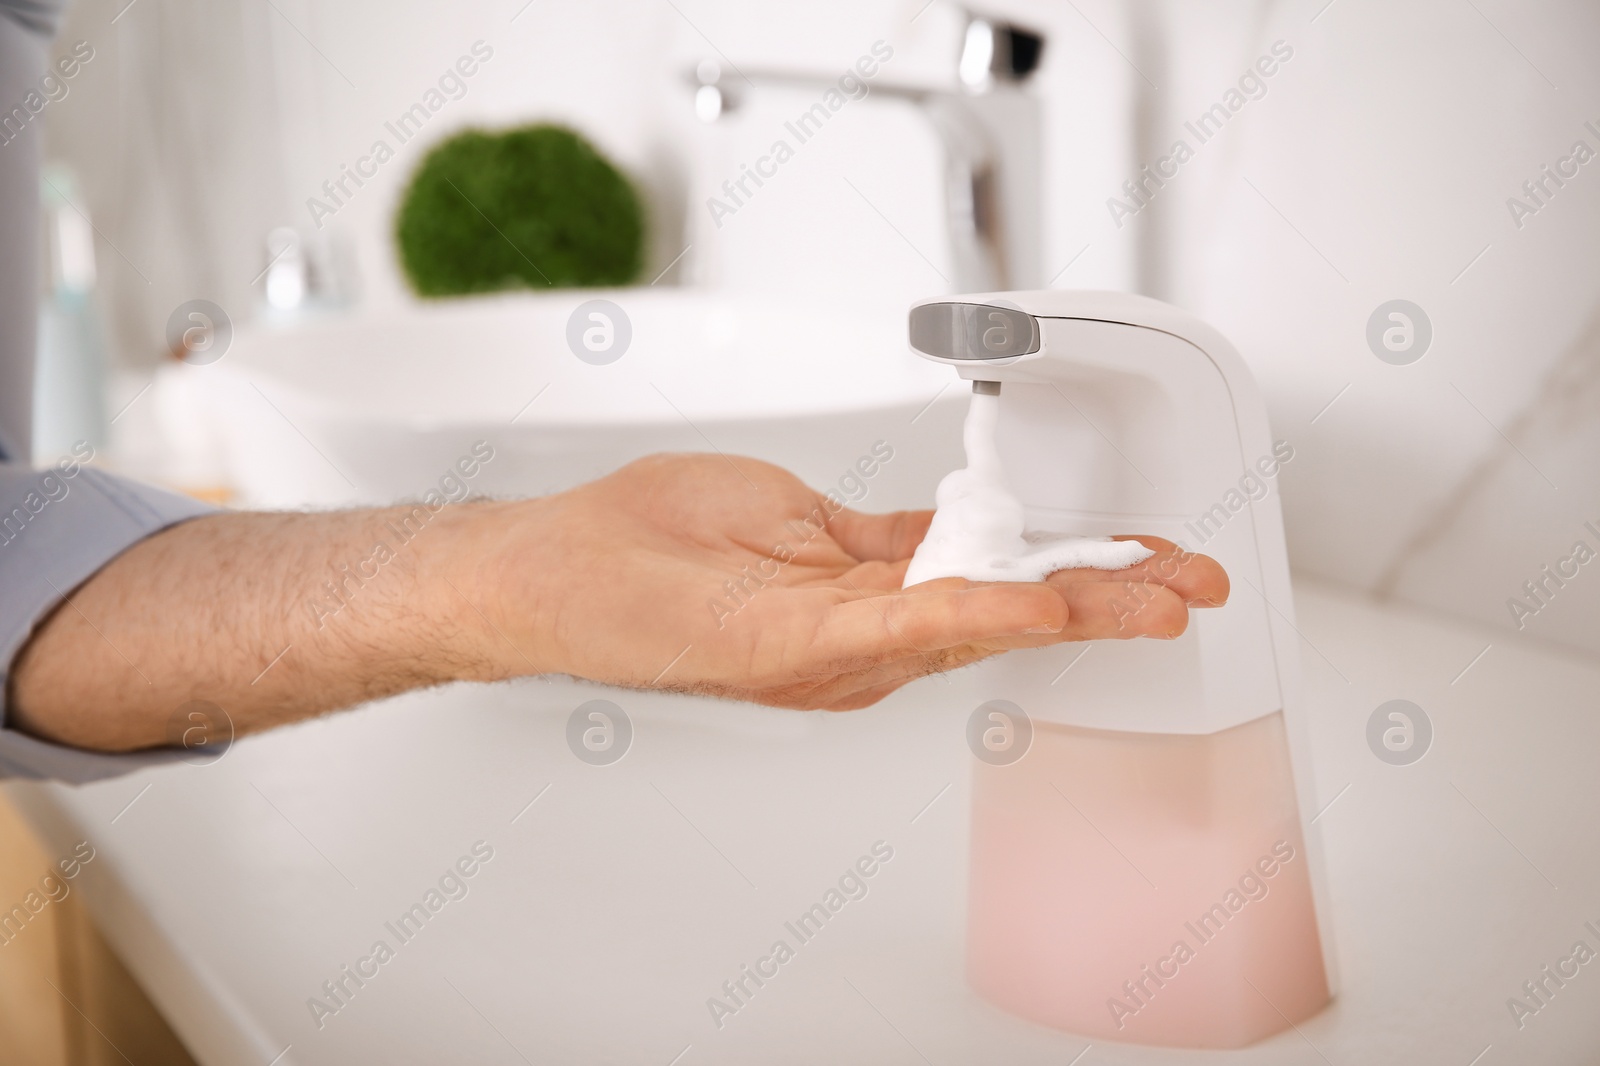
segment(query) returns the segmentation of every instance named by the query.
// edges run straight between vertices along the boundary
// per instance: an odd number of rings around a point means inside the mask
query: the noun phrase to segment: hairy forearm
[[[537,500],[407,507],[328,514],[233,514],[196,519],[139,542],[78,588],[40,625],[12,666],[9,725],[58,742],[109,751],[187,742],[190,700],[215,704],[243,734],[412,688],[452,680],[494,680],[524,674],[568,674],[605,684],[703,693],[786,707],[848,709],[867,706],[916,678],[1010,650],[1084,639],[1178,636],[1192,606],[1219,606],[1227,600],[1228,580],[1216,562],[1148,537],[1154,560],[1122,571],[1062,570],[1046,582],[970,583],[953,578],[902,588],[912,553],[928,527],[931,512],[866,516],[833,504],[787,472],[757,460],[689,454],[649,456],[588,484]]]
[[[188,700],[206,700],[225,710],[242,734],[405,690],[455,679],[490,679],[520,672],[494,645],[493,628],[481,612],[482,530],[519,504],[485,503],[444,507],[438,514],[407,506],[326,514],[218,514],[184,523],[134,545],[79,588],[42,623],[15,662],[11,678],[9,725],[46,739],[99,750],[127,750],[171,743],[169,723]]]

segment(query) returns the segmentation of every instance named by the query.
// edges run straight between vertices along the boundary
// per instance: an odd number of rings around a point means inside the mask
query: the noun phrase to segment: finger
[[[970,645],[960,649],[951,649],[926,655],[915,653],[859,671],[841,674],[799,689],[788,687],[760,692],[749,698],[764,704],[801,709],[819,709],[833,711],[853,710],[869,706],[909,683],[931,674],[966,666],[999,653],[1001,649],[989,646]]]
[[[917,590],[856,598],[831,607],[810,648],[818,665],[843,665],[845,670],[867,668],[879,662],[901,658],[909,653],[932,654],[969,644],[1029,633],[1060,632],[1068,623],[1068,608],[1062,596],[1045,584],[1019,583],[932,591]]]
[[[828,529],[832,537],[845,551],[858,560],[893,561],[909,559],[924,537],[932,518],[933,511],[905,511],[879,515],[871,515],[844,508],[828,520]]]
[[[1054,640],[1125,639],[1142,636],[1170,639],[1179,636],[1187,629],[1188,607],[1179,595],[1160,584],[1129,580],[1121,582],[1082,582],[1057,589],[1066,601],[1070,615],[1070,622]]]
[[[843,712],[857,710],[872,706],[904,686],[912,679],[908,678],[893,683],[840,695],[821,705],[818,709],[834,712]]]
[[[989,641],[927,653],[918,653],[885,662],[840,678],[841,690],[833,697],[837,703],[849,703],[851,708],[866,704],[853,702],[860,693],[877,693],[870,698],[872,703],[894,689],[924,677],[965,667],[995,656],[1006,650],[1007,638]],[[827,709],[835,709],[833,704],[827,704]]]
[[[979,583],[960,577],[951,576],[930,579],[913,586],[906,587],[904,591],[913,591],[920,592],[954,590],[976,587]],[[909,568],[909,559],[905,566]],[[902,569],[902,579],[905,574]]]
[[[1138,534],[1136,535],[1115,535],[1110,538],[1114,541],[1124,541],[1133,540],[1158,553],[1167,552],[1175,552],[1181,550],[1177,544],[1167,539],[1152,535]]]
[[[822,584],[835,584],[840,580],[854,592],[875,591],[881,593],[890,593],[902,591],[904,587],[904,578],[912,560],[908,558],[891,562],[875,561],[863,562],[838,578],[826,575],[821,578]],[[918,592],[969,589],[978,584],[962,577],[933,578],[914,587]]]
[[[795,710],[851,711],[870,706],[908,683],[912,677],[863,690],[836,682],[802,692],[786,689],[759,691],[737,697],[763,705]]]
[[[1229,597],[1230,583],[1226,573],[1217,561],[1207,556],[1184,551],[1163,538],[1140,536],[1120,539],[1134,539],[1155,550],[1157,554],[1133,566],[1117,571],[1083,569],[1057,572],[1046,579],[1058,586],[1070,583],[1096,581],[1118,583],[1129,580],[1159,584],[1170,589],[1186,602],[1198,606],[1222,606]]]

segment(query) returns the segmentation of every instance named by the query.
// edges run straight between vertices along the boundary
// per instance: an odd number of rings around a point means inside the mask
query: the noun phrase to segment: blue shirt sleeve
[[[83,582],[136,542],[171,525],[215,510],[206,504],[89,469],[71,455],[40,471],[13,464],[0,465],[0,692],[8,692],[11,665],[36,626]],[[78,751],[43,743],[0,727],[0,776],[43,776],[81,780],[129,771],[169,757],[162,753],[140,756],[110,756]],[[0,702],[0,726],[6,708]]]

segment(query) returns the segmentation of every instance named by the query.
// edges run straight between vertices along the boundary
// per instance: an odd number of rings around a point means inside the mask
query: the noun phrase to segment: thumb
[[[895,512],[881,515],[870,515],[844,508],[830,518],[827,527],[834,540],[850,555],[860,561],[878,561],[893,562],[910,558],[925,536],[934,513],[928,510]]]

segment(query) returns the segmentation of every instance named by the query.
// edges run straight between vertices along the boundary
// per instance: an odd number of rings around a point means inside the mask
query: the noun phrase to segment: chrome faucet
[[[954,274],[949,280],[953,292],[1040,288],[1041,177],[1040,102],[1023,87],[1038,66],[1045,39],[1036,32],[975,14],[968,20],[956,72],[960,89],[944,90],[873,81],[870,92],[912,101],[929,121],[939,139],[944,160],[944,212]],[[696,114],[709,123],[740,107],[742,92],[765,86],[822,88],[834,85],[829,75],[746,68],[729,77],[716,60],[701,61],[693,73]]]

